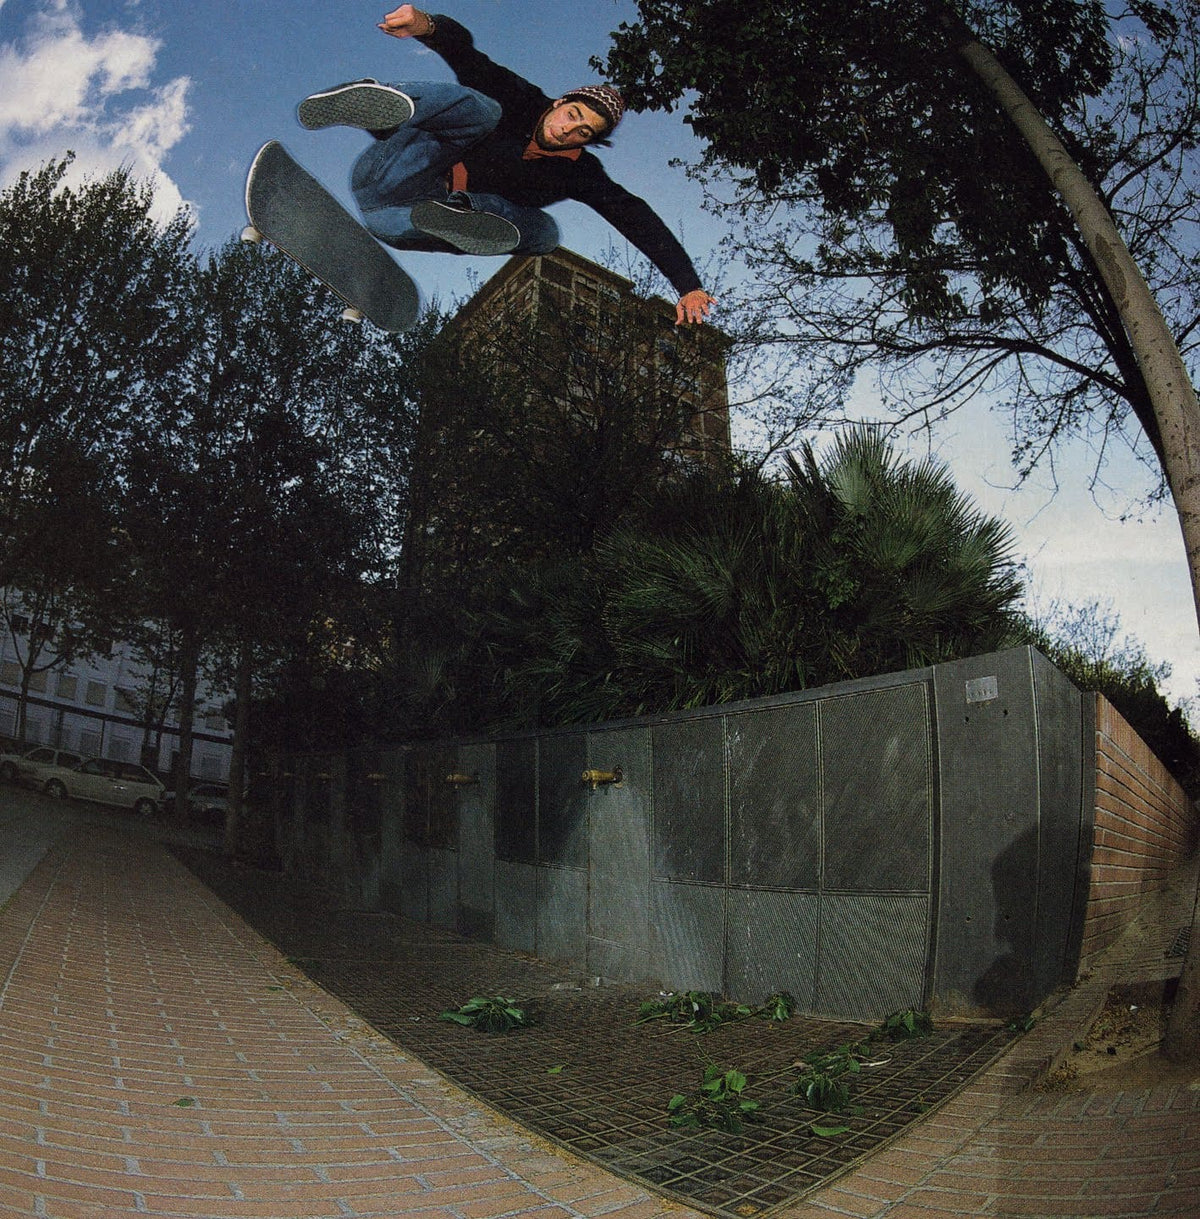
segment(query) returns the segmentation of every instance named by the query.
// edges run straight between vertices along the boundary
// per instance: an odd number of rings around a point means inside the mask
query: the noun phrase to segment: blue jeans
[[[446,177],[451,167],[462,160],[462,153],[492,132],[502,113],[499,104],[485,95],[457,84],[437,82],[397,82],[393,86],[406,94],[414,104],[414,116],[387,139],[374,141],[357,159],[351,173],[351,187],[366,227],[377,239],[394,248],[459,253],[455,247],[412,228],[410,217],[411,206],[421,200],[445,201],[448,194]],[[467,191],[473,209],[499,215],[516,226],[522,238],[512,253],[550,253],[559,243],[559,228],[552,218],[539,209],[517,205],[498,195]]]

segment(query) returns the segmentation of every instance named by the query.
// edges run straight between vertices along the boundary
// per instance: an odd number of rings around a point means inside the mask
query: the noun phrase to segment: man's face
[[[542,118],[534,137],[541,148],[551,151],[581,147],[604,135],[608,126],[604,117],[586,104],[576,99],[564,100],[560,98]]]

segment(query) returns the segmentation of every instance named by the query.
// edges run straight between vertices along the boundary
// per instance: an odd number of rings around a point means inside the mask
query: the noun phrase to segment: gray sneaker
[[[303,127],[314,130],[336,125],[344,125],[374,132],[391,130],[408,121],[415,111],[411,98],[399,90],[368,78],[339,85],[306,97],[298,106],[298,118]]]
[[[434,200],[422,200],[413,205],[410,215],[413,226],[422,232],[445,241],[466,253],[480,255],[496,255],[508,253],[520,243],[520,232],[516,226],[499,215],[471,210],[469,205],[453,200],[442,202]]]

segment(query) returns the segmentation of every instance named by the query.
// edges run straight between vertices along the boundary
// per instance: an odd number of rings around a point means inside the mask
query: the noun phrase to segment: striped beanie
[[[626,108],[624,100],[618,91],[608,84],[582,86],[572,90],[564,95],[564,100],[577,99],[582,101],[608,121],[608,128],[605,134],[610,133],[620,121]]]

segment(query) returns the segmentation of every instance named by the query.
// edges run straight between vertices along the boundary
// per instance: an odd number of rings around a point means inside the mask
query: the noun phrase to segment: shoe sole
[[[307,129],[314,130],[336,125],[342,125],[370,131],[383,130],[398,126],[408,121],[414,113],[413,102],[404,93],[386,86],[365,83],[345,86],[323,93],[314,94],[300,102],[297,113],[301,125]]]
[[[447,242],[463,252],[480,255],[504,254],[513,250],[520,243],[520,232],[511,222],[497,215],[481,212],[463,212],[435,201],[420,201],[413,206],[410,213],[413,226],[422,232]]]

